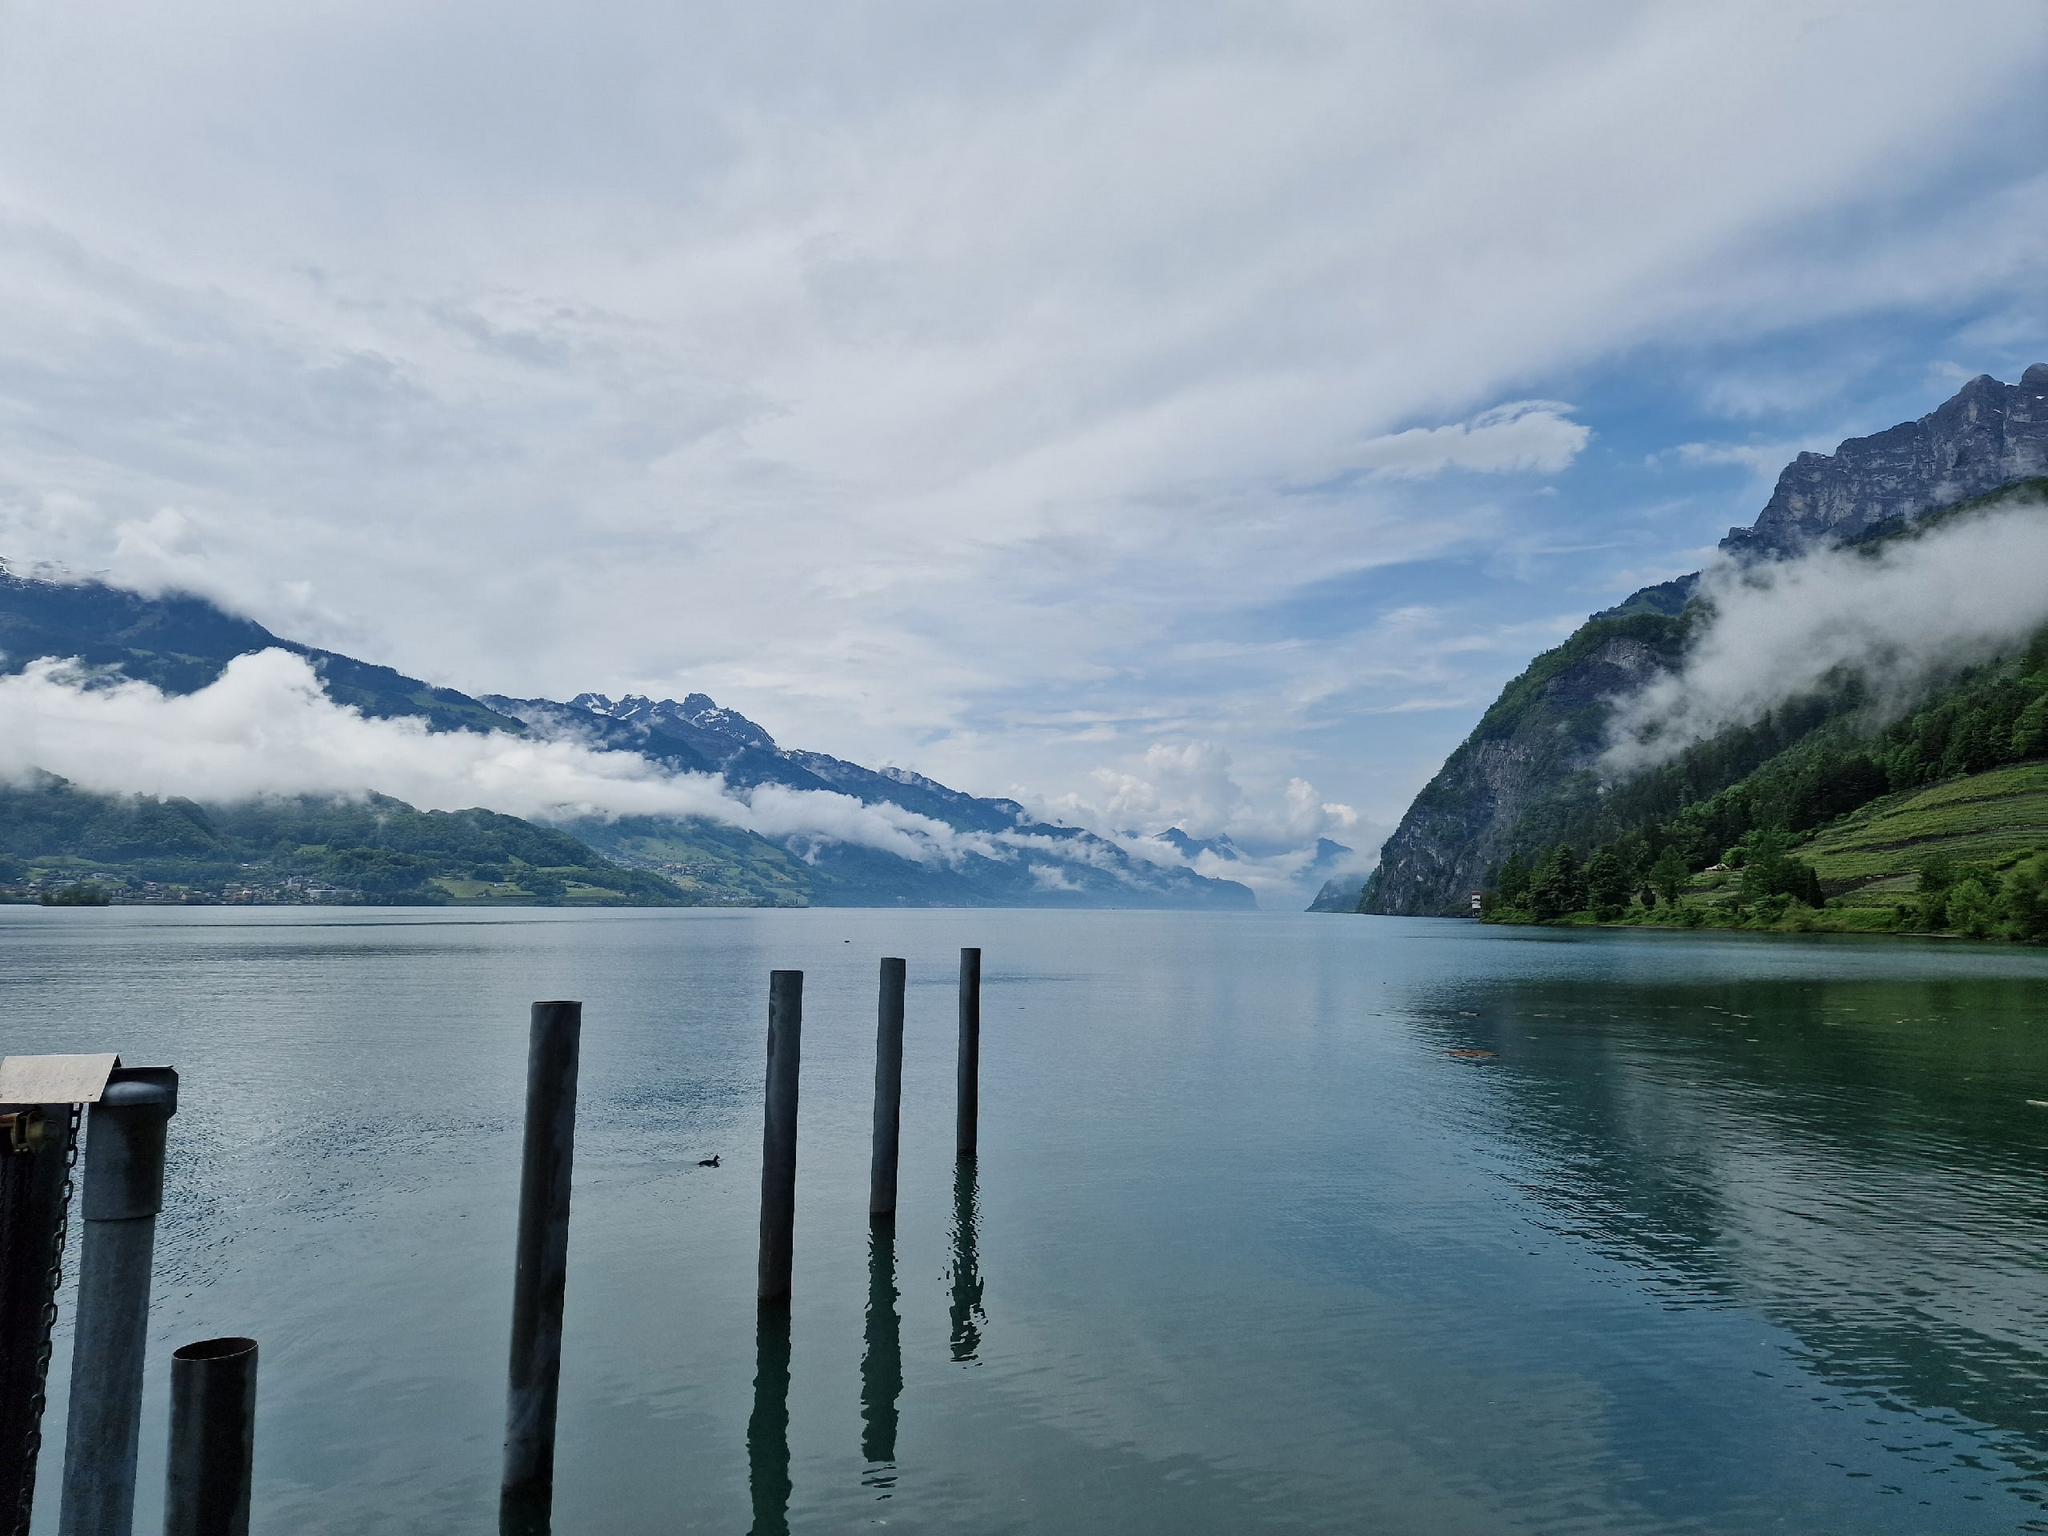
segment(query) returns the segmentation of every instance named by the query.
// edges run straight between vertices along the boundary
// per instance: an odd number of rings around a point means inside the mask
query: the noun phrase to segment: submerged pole
[[[902,1057],[907,962],[900,958],[883,958],[880,963],[871,1174],[870,1221],[891,1221],[896,1213],[899,1151]]]
[[[566,1279],[581,1010],[580,1001],[545,1001],[532,1004],[501,1502],[501,1526],[544,1529],[550,1512]]]
[[[761,1303],[787,1302],[791,1292],[803,972],[780,970],[771,973],[764,1124],[757,1295]]]
[[[178,1074],[170,1067],[116,1067],[89,1115],[82,1208],[83,1232],[59,1536],[131,1536],[156,1218],[161,1208],[167,1121],[176,1109]]]
[[[981,952],[980,948],[962,948],[960,957],[956,1137],[956,1154],[961,1157],[976,1156],[978,1126],[978,1067],[979,1057]]]
[[[166,1489],[165,1536],[248,1536],[258,1351],[255,1339],[230,1337],[189,1344],[175,1351],[172,1358],[170,1439]]]

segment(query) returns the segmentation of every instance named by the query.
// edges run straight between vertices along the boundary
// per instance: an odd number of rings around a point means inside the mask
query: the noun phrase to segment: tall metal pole
[[[961,1157],[976,1156],[978,1126],[978,1068],[979,1058],[981,949],[964,947],[961,951],[959,981],[959,1024],[957,1085],[956,1153]]]
[[[771,973],[764,1124],[757,1296],[761,1303],[787,1302],[791,1292],[803,972],[780,970]]]
[[[907,962],[900,958],[883,958],[880,963],[871,1174],[870,1221],[893,1221],[897,1204],[902,1056]]]
[[[568,1245],[581,1002],[547,1001],[532,1004],[501,1502],[501,1524],[517,1528],[545,1527],[551,1503]]]
[[[171,1372],[171,1411],[164,1536],[246,1536],[249,1529],[258,1348],[253,1338],[229,1337],[189,1344],[173,1352]]]
[[[113,1069],[101,1098],[90,1108],[82,1199],[83,1233],[60,1523],[60,1536],[131,1536],[135,1478],[156,1218],[161,1208],[167,1120],[176,1110],[178,1074],[170,1067],[123,1067]]]

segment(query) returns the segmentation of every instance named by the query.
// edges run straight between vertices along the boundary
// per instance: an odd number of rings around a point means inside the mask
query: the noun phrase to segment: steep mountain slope
[[[1416,799],[1385,846],[1357,910],[1397,915],[1460,914],[1512,849],[1533,850],[1569,836],[1584,837],[1608,792],[1589,770],[1605,745],[1612,701],[1679,663],[1696,617],[1688,608],[1699,578],[1693,575],[1645,589],[1598,615],[1514,680]],[[1787,556],[1816,543],[1859,543],[1884,539],[2040,483],[2020,478],[2048,467],[2048,365],[2036,364],[2013,386],[1980,377],[1930,415],[1868,438],[1848,440],[1832,455],[1802,454],[1784,473],[1754,530],[1733,530],[1723,546],[1740,559]],[[1679,803],[1704,799],[1737,782],[1814,731],[1862,706],[1852,693],[1797,702],[1749,732],[1732,732],[1642,785],[1627,786],[1614,808],[1656,794]]]
[[[952,858],[918,861],[844,840],[799,833],[779,838],[778,848],[798,858],[807,899],[817,905],[960,905],[1247,908],[1256,903],[1248,887],[1134,856],[1119,844],[1079,829],[1034,821],[1015,801],[971,796],[899,767],[874,770],[822,753],[783,749],[760,725],[698,693],[677,701],[585,693],[568,702],[487,696],[486,704],[525,723],[530,732],[642,753],[669,768],[722,773],[728,783],[752,790],[765,785],[850,796],[865,805],[888,805],[977,836],[977,847]],[[653,817],[619,821],[579,820],[570,829],[615,859],[665,871],[689,861],[682,847],[703,825]]]
[[[1488,870],[1501,863],[1525,822],[1596,757],[1604,744],[1610,699],[1637,687],[1674,662],[1682,650],[1686,621],[1648,611],[1590,621],[1564,644],[1540,656],[1502,695],[1422,791],[1382,850],[1380,864],[1365,886],[1359,910],[1395,915],[1464,913]]]
[[[1782,472],[1770,500],[1752,527],[1732,529],[1721,547],[1743,555],[1791,554],[1819,540],[1852,540],[1893,519],[1912,521],[2019,480],[2048,474],[2048,364],[2034,364],[2011,386],[1984,374],[1968,382],[1955,396],[1924,417],[1867,437],[1847,440],[1831,455],[1803,452]]]
[[[1691,752],[1598,795],[1563,806],[1553,840],[1516,845],[1483,896],[1491,920],[1848,932],[1941,932],[2048,942],[2048,624],[2016,654],[1960,672],[1925,694],[1919,708],[1875,730],[1849,687],[1788,719],[1701,742]],[[1757,757],[1761,764],[1704,798],[1690,791]]]
[[[93,667],[108,668],[175,694],[192,693],[216,680],[228,662],[238,656],[275,647],[310,660],[330,697],[373,718],[420,716],[437,729],[520,730],[518,723],[451,689],[440,688],[390,669],[280,638],[253,621],[231,615],[202,598],[176,592],[153,597],[97,582],[50,581],[15,574],[0,560],[0,675],[17,673],[31,661],[47,657],[76,658]]]

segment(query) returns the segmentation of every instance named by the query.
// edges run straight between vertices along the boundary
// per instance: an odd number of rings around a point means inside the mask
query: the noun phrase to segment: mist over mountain
[[[676,772],[717,774],[758,806],[777,792],[894,808],[951,829],[967,841],[959,857],[907,860],[828,826],[785,828],[777,842],[805,860],[822,898],[961,904],[1249,906],[1254,898],[1246,886],[1137,854],[1082,829],[1037,821],[1016,801],[972,796],[902,767],[872,769],[828,754],[782,748],[765,728],[698,692],[678,701],[585,692],[566,702],[490,695],[480,701],[543,738],[629,752]],[[645,818],[578,817],[563,824],[621,862],[659,869],[677,862],[662,824]]]
[[[699,693],[678,701],[584,693],[569,701],[472,697],[343,655],[298,645],[190,595],[147,596],[100,583],[0,571],[0,780],[33,787],[54,774],[75,793],[120,799],[136,795],[218,806],[260,799],[356,800],[382,793],[404,808],[447,814],[480,807],[574,832],[594,868],[605,864],[653,873],[672,899],[846,904],[1252,906],[1250,888],[1194,871],[1181,859],[1141,856],[1083,830],[1033,820],[1019,803],[971,796],[904,769],[871,769],[822,753],[783,750],[766,729]],[[470,879],[461,861],[418,879]],[[63,855],[48,839],[32,842],[37,857]],[[104,806],[75,825],[128,813]],[[42,801],[8,801],[23,816]]]
[[[2034,364],[2012,385],[1980,376],[1921,419],[1842,443],[1833,454],[1802,453],[1785,468],[1754,526],[1731,530],[1714,567],[1643,589],[1598,614],[1514,679],[1411,804],[1362,893],[1356,910],[1394,914],[1460,913],[1511,852],[1534,850],[1589,819],[1586,808],[1655,763],[1685,762],[1687,779],[1673,791],[1686,803],[1715,794],[1831,721],[1881,727],[1959,671],[2020,647],[2048,614],[2048,509],[2048,364]]]

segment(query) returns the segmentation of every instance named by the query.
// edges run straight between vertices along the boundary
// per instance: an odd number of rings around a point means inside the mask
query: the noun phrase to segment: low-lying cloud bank
[[[1874,713],[1886,719],[1912,706],[1944,673],[2009,652],[2048,617],[2048,506],[2033,501],[1998,513],[1968,517],[1871,550],[1822,549],[1793,560],[1745,568],[1730,561],[1704,573],[1699,591],[1714,613],[1680,668],[1617,704],[1602,768],[1621,775],[1656,765],[1727,728],[1754,723],[1771,710],[1846,675],[1859,676],[1872,692]]]
[[[1247,885],[1265,906],[1299,907],[1331,877],[1365,876],[1374,866],[1388,829],[1366,821],[1349,805],[1327,801],[1304,778],[1292,778],[1276,801],[1253,798],[1235,778],[1230,753],[1212,740],[1152,744],[1138,762],[1094,770],[1093,794],[1072,793],[1044,803],[1045,813],[1087,828],[1146,862]],[[1221,844],[1186,852],[1158,836],[1173,827],[1200,843]],[[1323,839],[1342,844],[1351,851],[1332,861],[1323,852]]]
[[[18,675],[0,678],[0,778],[19,780],[40,769],[101,793],[147,793],[221,804],[266,795],[360,796],[374,790],[428,810],[483,808],[540,820],[592,815],[702,816],[778,838],[799,834],[876,848],[923,863],[956,863],[964,856],[1015,857],[995,840],[889,805],[868,805],[846,795],[763,786],[741,794],[716,776],[670,773],[634,754],[599,750],[574,742],[468,731],[430,732],[419,719],[373,719],[327,698],[309,662],[281,649],[234,658],[215,682],[189,695],[168,695],[145,683],[97,678],[71,661],[37,660]]]

